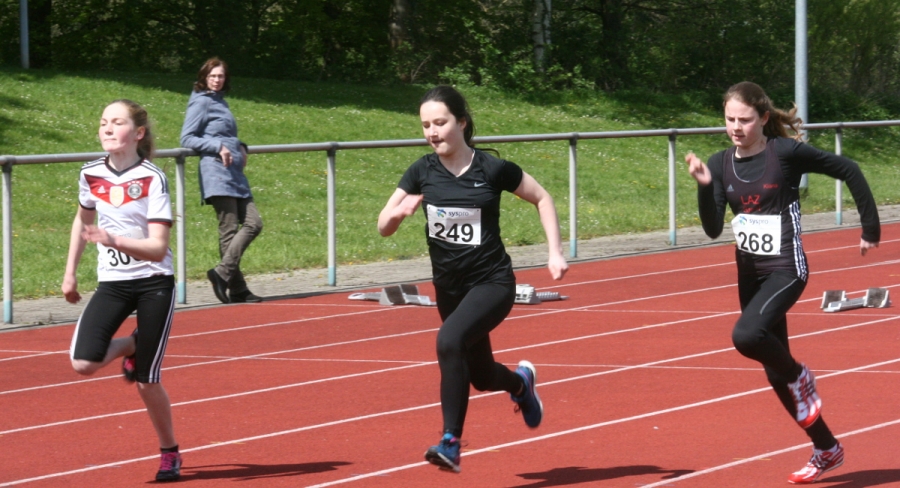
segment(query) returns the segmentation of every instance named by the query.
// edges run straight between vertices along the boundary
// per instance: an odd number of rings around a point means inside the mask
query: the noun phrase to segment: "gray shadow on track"
[[[182,474],[180,481],[198,480],[229,479],[233,481],[246,481],[271,478],[305,475],[337,470],[341,466],[346,466],[353,463],[341,461],[322,462],[289,464],[274,464],[270,465],[260,464],[230,464],[199,466],[186,466],[182,468]]]
[[[693,470],[669,470],[650,465],[634,465],[603,468],[570,467],[556,468],[543,472],[518,474],[518,476],[526,480],[538,480],[533,483],[525,485],[516,485],[515,488],[541,488],[570,485],[622,478],[630,476],[653,475],[657,474],[664,475],[661,479],[674,479],[693,472]]]
[[[828,476],[827,474],[818,480],[817,483],[829,483],[828,488],[863,488],[892,485],[900,482],[900,469],[879,469],[875,470],[866,470],[844,473],[834,476]]]

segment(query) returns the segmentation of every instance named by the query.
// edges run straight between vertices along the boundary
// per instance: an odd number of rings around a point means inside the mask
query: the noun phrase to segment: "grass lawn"
[[[193,77],[185,75],[0,69],[0,155],[100,152],[97,136],[98,117],[107,103],[118,98],[134,99],[150,111],[159,149],[176,148]],[[238,122],[241,139],[250,145],[421,138],[417,101],[428,87],[403,85],[386,87],[235,78],[227,99]],[[711,98],[702,94],[640,97],[588,92],[562,93],[536,101],[477,87],[464,87],[479,136],[722,126],[721,108],[703,101]],[[247,275],[327,266],[326,155],[322,152],[250,155],[247,173],[265,228],[246,254],[241,266]],[[665,137],[579,140],[578,238],[668,229],[667,142]],[[14,285],[16,298],[59,295],[72,219],[77,205],[77,176],[81,163],[15,165],[13,175]],[[409,219],[392,238],[381,238],[376,229],[377,216],[405,169],[427,150],[423,147],[396,149],[345,150],[337,153],[337,229],[338,265],[403,259],[427,254],[421,214]],[[900,203],[900,129],[894,128],[844,130],[843,153],[860,163],[880,204]],[[521,165],[554,195],[565,241],[568,236],[568,145],[567,141],[495,144],[503,157]],[[216,222],[211,207],[201,206],[197,182],[197,158],[188,158],[185,221],[189,279],[202,279],[218,259]],[[688,176],[682,155],[691,149],[703,158],[729,146],[725,135],[678,137],[678,226],[697,225],[695,182]],[[544,242],[543,232],[534,207],[506,193],[501,224],[507,246]],[[827,178],[811,174],[809,191],[802,202],[805,213],[834,210],[834,183]],[[83,290],[95,286],[95,250],[88,248],[78,274]],[[811,133],[811,143],[825,150],[834,150],[833,131]],[[161,158],[154,161],[175,181],[175,161]],[[849,192],[845,191],[844,208],[854,207]]]

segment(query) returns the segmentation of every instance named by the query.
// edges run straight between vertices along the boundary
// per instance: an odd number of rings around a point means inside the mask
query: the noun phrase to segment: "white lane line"
[[[544,435],[501,444],[464,452],[460,456],[471,456],[486,452],[492,452],[503,448],[527,444],[613,425],[708,405],[758,393],[771,391],[770,386],[684,405],[633,416],[606,421]],[[430,465],[425,461],[381,470],[310,486],[309,488],[320,488],[357,481],[417,467]],[[840,375],[865,369],[900,362],[900,358],[850,369],[820,376],[816,379]],[[863,429],[857,432],[866,432],[898,423],[900,420],[896,420]],[[669,483],[685,477],[681,477],[665,481]],[[846,433],[842,436],[852,435],[852,433]]]

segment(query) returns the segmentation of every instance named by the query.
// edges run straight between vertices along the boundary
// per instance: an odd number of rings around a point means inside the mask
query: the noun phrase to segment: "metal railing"
[[[575,132],[544,134],[475,137],[475,143],[503,143],[569,141],[569,203],[570,257],[577,257],[577,141],[582,140],[636,137],[668,137],[669,245],[677,245],[676,216],[676,142],[678,136],[720,134],[726,132],[724,127],[597,132]],[[336,286],[336,171],[336,156],[338,150],[345,150],[426,146],[424,139],[365,141],[249,146],[248,154],[325,151],[327,157],[327,205],[328,285]],[[3,314],[5,323],[13,322],[12,247],[12,195],[11,178],[13,165],[86,162],[105,156],[103,152],[87,153],[14,156],[0,156],[2,168],[2,231],[3,253]],[[158,150],[154,158],[174,158],[176,162],[175,220],[176,232],[176,291],[178,303],[186,303],[186,266],[184,206],[185,158],[200,155],[189,148]],[[900,120],[822,123],[803,125],[804,130],[835,130],[835,154],[841,154],[843,129],[900,126]],[[836,224],[841,225],[842,201],[842,181],[836,181]]]

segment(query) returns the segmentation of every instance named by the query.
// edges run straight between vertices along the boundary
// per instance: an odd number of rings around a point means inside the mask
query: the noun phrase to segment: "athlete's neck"
[[[475,150],[467,146],[464,149],[460,150],[453,154],[444,156],[439,155],[439,159],[443,166],[450,172],[456,176],[460,176],[468,170],[474,158]]]
[[[745,158],[753,156],[765,150],[767,142],[767,138],[763,136],[753,144],[747,148],[736,147],[735,156],[739,158]]]
[[[108,164],[118,171],[123,171],[134,165],[142,159],[140,157],[136,151],[127,151],[123,152],[110,152],[108,158]]]

